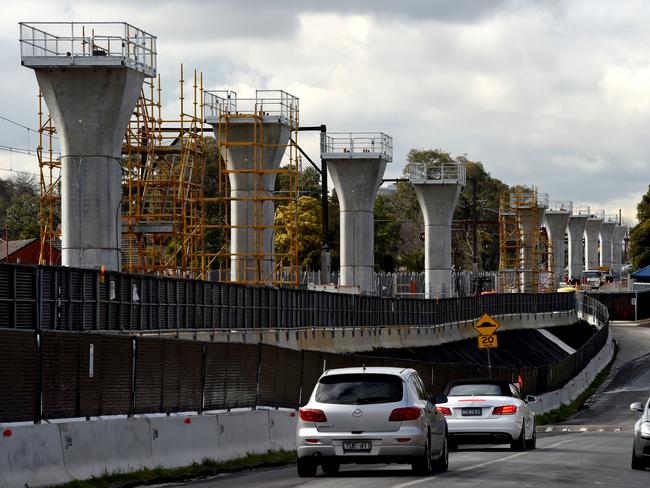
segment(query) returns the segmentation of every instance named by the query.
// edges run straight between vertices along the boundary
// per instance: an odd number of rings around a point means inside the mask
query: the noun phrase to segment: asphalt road
[[[343,466],[341,472],[334,476],[320,474],[316,479],[298,479],[295,466],[279,468],[262,469],[191,482],[183,485],[198,488],[245,488],[249,487],[282,488],[287,487],[336,488],[349,487],[368,488],[447,487],[451,488],[566,487],[578,487],[647,488],[650,484],[650,469],[643,472],[630,470],[632,439],[631,428],[636,418],[629,410],[629,403],[649,398],[650,389],[650,329],[625,325],[611,327],[621,349],[612,372],[587,408],[563,425],[589,426],[586,432],[561,432],[557,427],[553,432],[538,434],[538,450],[515,453],[504,447],[461,446],[461,450],[450,454],[450,467],[447,473],[424,478],[413,476],[409,466],[386,465],[376,466]]]

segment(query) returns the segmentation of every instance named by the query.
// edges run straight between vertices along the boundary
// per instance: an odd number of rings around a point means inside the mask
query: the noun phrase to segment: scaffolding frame
[[[504,191],[501,196],[499,212],[499,246],[500,252],[499,269],[500,291],[508,293],[535,293],[549,291],[553,285],[552,276],[549,272],[547,264],[552,258],[552,245],[547,237],[543,236],[540,227],[540,215],[548,206],[547,195],[541,194],[533,187],[532,189],[524,188],[516,188]]]
[[[217,197],[203,197],[203,209],[216,205],[216,214],[220,216],[220,222],[204,222],[203,233],[215,230],[223,232],[224,243],[218,251],[205,250],[203,256],[207,266],[215,270],[214,280],[223,282],[232,281],[245,284],[284,286],[298,286],[300,282],[298,213],[299,209],[299,194],[298,181],[301,165],[297,139],[299,124],[299,108],[297,98],[281,90],[257,90],[254,99],[240,99],[234,91],[208,91],[204,93],[205,113],[208,121],[213,124],[217,149],[218,178]],[[253,235],[253,252],[236,252],[232,250],[231,237],[233,229],[242,229]],[[286,143],[270,143],[265,136],[265,124],[269,121],[288,125],[289,137]],[[242,196],[231,191],[230,177],[238,173],[250,175],[254,185],[250,196]],[[232,222],[232,204],[249,202],[252,206],[252,222],[243,226],[235,226]],[[264,181],[274,173],[275,177],[285,176],[288,188],[282,192],[264,188]],[[252,161],[229,161],[229,148],[252,148]],[[230,128],[241,123],[252,127],[250,140],[235,140]],[[265,168],[264,157],[274,151],[283,151],[283,158],[278,169]],[[264,205],[273,204],[275,208],[273,223],[263,222]],[[270,254],[264,247],[264,234],[273,233],[273,250]],[[286,237],[281,244],[277,242],[278,231],[282,231]],[[272,268],[269,274],[265,270],[265,261],[272,261]],[[280,206],[285,219],[284,223],[278,221],[278,211]],[[233,278],[232,273],[233,261],[237,266],[237,276]]]
[[[146,79],[125,135],[123,150],[123,186],[122,235],[123,269],[128,272],[201,279],[207,279],[207,269],[203,258],[203,217],[202,200],[205,171],[203,137],[203,76],[195,70],[189,103],[186,102],[184,68],[181,64],[179,84],[179,115],[171,119],[163,118],[161,79]]]
[[[56,130],[52,122],[51,114],[45,112],[46,108],[42,93],[38,92],[38,111],[39,143],[37,149],[37,154],[40,172],[39,183],[40,193],[39,204],[40,243],[39,264],[52,265],[61,264],[54,257],[54,249],[59,250],[61,241],[61,229],[57,222],[60,217],[61,199],[60,195],[61,165],[60,157],[55,159],[55,146],[54,142]]]

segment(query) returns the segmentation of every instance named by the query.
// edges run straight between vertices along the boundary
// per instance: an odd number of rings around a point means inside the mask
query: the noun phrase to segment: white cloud
[[[650,149],[646,143],[650,114],[650,60],[645,47],[650,41],[646,20],[650,15],[650,3],[639,1],[520,2],[512,0],[488,2],[458,1],[415,2],[301,1],[181,2],[143,0],[127,4],[83,1],[67,2],[27,0],[6,5],[0,23],[0,60],[5,66],[0,86],[5,96],[0,114],[35,127],[37,89],[33,74],[18,64],[18,20],[116,19],[120,17],[157,35],[166,108],[176,115],[178,64],[203,70],[206,88],[235,89],[241,97],[251,96],[257,88],[284,89],[300,98],[301,122],[308,125],[326,124],[331,131],[378,130],[395,137],[395,160],[387,169],[387,177],[399,176],[408,149],[436,147],[483,161],[488,172],[508,183],[535,185],[555,199],[588,202],[631,213],[650,180]],[[23,145],[21,131],[0,122],[4,131],[0,144]],[[316,159],[318,155],[318,136],[302,133],[299,142]]]

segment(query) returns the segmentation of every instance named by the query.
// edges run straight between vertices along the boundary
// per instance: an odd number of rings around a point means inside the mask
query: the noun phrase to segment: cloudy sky
[[[553,200],[570,200],[615,213],[620,207],[628,217],[635,217],[635,207],[650,182],[650,146],[646,141],[650,123],[650,2],[639,0],[528,0],[327,0],[239,0],[221,1],[113,0],[109,2],[24,0],[4,5],[0,25],[0,61],[2,65],[0,115],[30,127],[36,127],[36,79],[30,70],[19,66],[18,21],[127,21],[158,36],[158,60],[170,116],[177,112],[174,100],[179,62],[202,71],[208,89],[233,89],[242,97],[251,96],[256,88],[282,89],[300,97],[301,125],[327,124],[330,131],[383,131],[394,137],[394,158],[386,177],[400,177],[406,154],[411,148],[439,148],[483,162],[488,172],[509,184],[535,185]],[[35,138],[28,131],[0,119],[0,147],[35,147]],[[0,168],[38,172],[37,159],[0,150]],[[301,134],[300,144],[317,158],[317,135]]]

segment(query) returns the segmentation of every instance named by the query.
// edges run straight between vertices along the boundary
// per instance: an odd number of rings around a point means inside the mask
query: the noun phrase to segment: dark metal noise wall
[[[99,271],[75,268],[2,264],[0,268],[0,328],[44,330],[91,331],[103,330],[118,331],[174,330],[224,328],[233,329],[279,327],[340,327],[402,325],[431,325],[476,319],[484,312],[492,314],[528,314],[574,310],[576,305],[574,294],[505,294],[431,300],[408,298],[397,299],[311,291],[296,289],[250,286],[109,272],[101,280]]]
[[[463,364],[433,364],[421,361],[308,351],[296,351],[268,345],[225,344],[154,337],[137,337],[85,332],[47,331],[43,332],[0,330],[0,389],[3,395],[0,404],[0,422],[126,414],[164,413],[262,406],[294,408],[307,402],[320,375],[327,369],[357,366],[391,366],[416,369],[433,392],[441,392],[448,381],[459,378],[488,376],[487,368]],[[492,368],[492,376],[513,381],[522,376],[524,394],[537,394],[558,389],[585,367],[606,342],[609,328],[605,326],[574,354],[560,362],[535,368]]]

